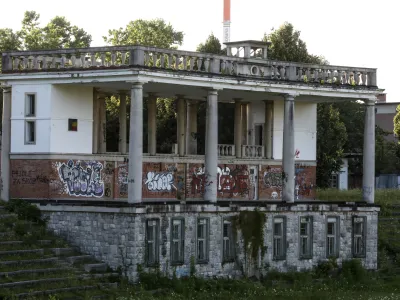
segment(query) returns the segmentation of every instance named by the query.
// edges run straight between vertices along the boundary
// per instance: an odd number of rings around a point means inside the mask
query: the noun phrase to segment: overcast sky
[[[262,0],[232,0],[231,17],[231,41],[253,39],[260,40],[264,33],[278,27],[285,21],[291,22],[301,33],[301,38],[307,43],[309,52],[318,55],[324,55],[331,64],[347,66],[378,68],[378,86],[386,90],[388,101],[400,101],[400,90],[396,89],[395,72],[399,71],[400,64],[395,52],[399,53],[397,33],[400,28],[399,4],[392,0],[356,0],[344,1],[340,0],[326,1],[308,0],[304,1],[294,0],[267,1]],[[93,36],[92,46],[104,46],[102,36],[107,35],[108,30],[123,27],[130,21],[140,18],[145,19],[162,18],[171,23],[175,29],[185,32],[184,43],[179,49],[194,50],[199,43],[204,41],[212,31],[222,41],[223,0],[201,0],[197,1],[185,0],[157,0],[145,1],[133,0],[105,1],[79,0],[57,1],[35,0],[14,0],[2,6],[2,16],[0,20],[0,28],[8,27],[18,31],[25,10],[34,10],[41,15],[41,25],[45,24],[56,15],[64,16],[73,24],[83,28]]]

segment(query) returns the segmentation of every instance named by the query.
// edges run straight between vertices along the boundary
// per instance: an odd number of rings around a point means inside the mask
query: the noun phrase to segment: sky
[[[322,55],[333,65],[378,68],[377,79],[379,88],[384,89],[387,94],[387,102],[400,102],[400,89],[396,89],[396,78],[394,73],[400,69],[400,62],[394,54],[399,52],[396,35],[392,36],[400,27],[400,20],[397,1],[389,0],[367,0],[333,1],[309,0],[305,1],[293,0],[267,1],[263,0],[231,0],[231,41],[248,40],[252,39],[259,40],[273,28],[277,28],[286,21],[292,23],[297,30],[301,31],[301,37],[306,43],[311,54]],[[195,50],[198,44],[205,41],[211,32],[215,34],[222,42],[223,0],[154,0],[148,1],[130,0],[109,1],[77,0],[60,1],[38,0],[15,0],[3,7],[0,28],[20,29],[24,11],[33,10],[40,14],[41,25],[45,25],[54,16],[64,16],[74,25],[81,27],[91,34],[93,39],[92,46],[105,46],[102,36],[107,35],[109,29],[124,27],[132,20],[162,18],[173,25],[174,29],[184,32],[184,43],[178,49],[187,50]]]

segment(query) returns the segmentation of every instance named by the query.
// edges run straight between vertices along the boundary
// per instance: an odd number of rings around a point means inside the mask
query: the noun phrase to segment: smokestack
[[[224,0],[224,4],[223,21],[223,42],[225,43],[230,41],[230,27],[231,19],[230,21],[231,5],[231,0]]]

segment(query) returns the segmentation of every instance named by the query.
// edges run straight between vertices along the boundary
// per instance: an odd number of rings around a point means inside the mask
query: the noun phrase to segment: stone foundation
[[[364,236],[361,245],[364,251],[360,258],[367,269],[377,269],[377,229],[379,208],[375,206],[360,206],[349,204],[286,204],[282,203],[265,205],[256,209],[266,218],[262,231],[263,244],[255,258],[245,256],[243,236],[239,228],[231,238],[234,249],[232,261],[224,261],[223,249],[224,237],[224,220],[231,220],[242,211],[254,211],[255,207],[249,207],[206,205],[147,205],[143,207],[127,207],[123,208],[71,206],[65,205],[48,205],[40,207],[45,216],[49,217],[48,225],[55,233],[64,237],[83,252],[92,255],[108,264],[115,269],[121,266],[127,273],[131,280],[137,280],[137,269],[140,264],[147,271],[158,268],[165,274],[171,276],[175,271],[178,277],[188,275],[190,271],[191,260],[195,264],[196,275],[204,277],[215,276],[240,278],[245,274],[249,276],[264,274],[273,269],[281,271],[295,270],[300,271],[315,267],[319,262],[327,260],[327,220],[336,217],[339,222],[337,237],[338,263],[354,258],[354,249],[361,240],[356,241],[352,223],[355,218],[365,217]],[[183,260],[173,266],[171,251],[171,224],[172,220],[183,220]],[[156,253],[156,266],[147,267],[146,251],[149,247],[146,229],[147,220],[156,220],[159,225],[156,229],[157,242]],[[305,258],[300,256],[300,217],[311,217],[311,256]],[[209,221],[209,230],[207,236],[207,261],[198,262],[198,239],[197,222],[200,217]],[[282,249],[284,254],[281,258],[274,257],[274,221],[278,217],[283,217],[286,221],[284,233],[286,240]]]

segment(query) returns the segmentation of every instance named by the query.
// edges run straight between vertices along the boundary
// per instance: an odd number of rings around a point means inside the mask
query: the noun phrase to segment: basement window
[[[312,246],[313,238],[312,240],[313,228],[313,221],[312,217],[308,216],[309,217],[300,217],[300,247],[300,251],[299,255],[301,259],[308,259],[312,258]]]
[[[353,219],[353,257],[356,258],[362,258],[366,256],[366,217],[358,217],[354,216]]]
[[[174,265],[180,265],[184,263],[184,219],[178,218],[173,218],[171,221],[171,264]]]
[[[68,131],[78,131],[78,120],[76,119],[68,119]]]
[[[327,231],[326,240],[326,254],[327,258],[333,257],[336,258],[339,256],[339,219],[336,217],[328,217],[327,220],[326,233]]]
[[[25,99],[25,116],[28,117],[34,117],[36,114],[36,94],[26,94]]]
[[[223,262],[230,262],[234,261],[234,246],[233,233],[232,224],[230,220],[224,220],[223,223]]]
[[[286,233],[285,235],[286,227],[286,218],[284,217],[275,217],[273,220],[273,259],[278,260],[282,260],[286,259]]]
[[[198,218],[197,223],[197,263],[207,263],[209,258],[209,250],[208,252],[209,246],[209,219],[207,218]]]
[[[28,144],[35,144],[36,140],[36,125],[35,121],[26,121],[25,124],[25,143]]]
[[[157,219],[150,219],[146,221],[146,260],[147,266],[153,266],[158,264],[159,262],[159,220]]]

